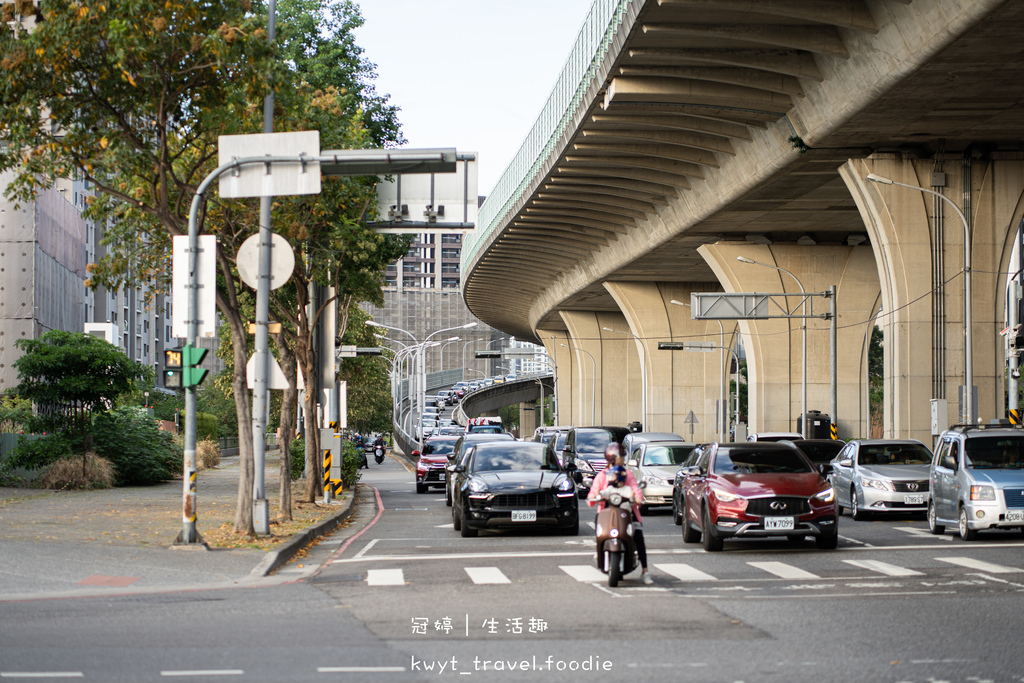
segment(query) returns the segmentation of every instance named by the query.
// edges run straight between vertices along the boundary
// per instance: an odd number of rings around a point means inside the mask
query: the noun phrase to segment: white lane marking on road
[[[398,673],[407,671],[405,667],[385,666],[374,667],[346,666],[341,666],[337,667],[317,667],[317,673]]]
[[[747,562],[748,565],[785,579],[817,579],[822,578],[817,575],[794,566],[780,562]]]
[[[402,569],[372,569],[367,571],[366,584],[370,586],[388,586],[405,585],[404,577],[404,573]]]
[[[559,566],[560,569],[574,579],[580,582],[602,582],[606,580],[606,575],[592,565],[568,565],[566,566]]]
[[[699,570],[686,564],[679,563],[677,564],[653,564],[655,568],[668,574],[681,581],[717,581],[716,577]]]
[[[465,567],[464,569],[474,584],[507,584],[511,583],[510,579],[497,567]]]
[[[595,522],[589,521],[585,523],[588,526],[592,529],[596,529],[596,525]]]
[[[361,557],[369,550],[381,539],[376,538],[369,541],[365,547],[357,553],[354,557],[357,558]]]
[[[971,569],[975,569],[995,574],[1006,573],[1016,573],[1024,571],[1023,569],[994,564],[983,561],[965,557],[937,557],[936,560],[960,566]]]
[[[233,669],[215,670],[211,669],[209,670],[186,670],[174,671],[176,670],[161,671],[161,676],[170,677],[191,677],[208,676],[231,675],[244,675],[244,670],[238,669]]]
[[[905,532],[915,536],[921,536],[951,542],[953,537],[949,535],[942,535],[932,534],[929,530],[925,529],[910,527],[893,527],[893,529]]]
[[[453,523],[448,523],[444,524],[435,526],[435,528],[449,528],[449,529],[453,528]]]
[[[0,678],[75,678],[84,677],[84,672],[0,672]]]
[[[854,566],[883,574],[889,576],[899,577],[904,576],[921,576],[923,573],[906,568],[875,560],[843,560],[843,562]]]

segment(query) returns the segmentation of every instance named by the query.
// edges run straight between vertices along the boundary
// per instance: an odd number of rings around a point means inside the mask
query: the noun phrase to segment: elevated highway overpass
[[[964,381],[964,234],[969,229],[973,251],[973,363],[981,419],[1004,414],[1004,309],[1006,272],[1017,269],[1014,248],[1024,186],[1024,3],[1008,0],[596,0],[546,105],[515,159],[481,208],[478,233],[463,248],[464,298],[475,316],[506,332],[542,343],[556,360],[562,423],[641,421],[647,429],[681,431],[691,410],[698,421],[697,438],[715,438],[725,355],[657,351],[657,342],[704,339],[728,347],[741,335],[750,368],[749,419],[753,430],[791,430],[800,411],[800,321],[694,321],[682,305],[692,292],[782,292],[838,290],[838,426],[841,439],[868,434],[866,347],[875,323],[885,334],[884,435],[930,439],[930,400],[946,399],[945,423],[958,419],[958,388]],[[828,322],[813,319],[808,325],[808,407],[829,412]],[[964,210],[967,227],[943,200],[910,189],[867,182],[869,172],[937,192]],[[771,266],[739,263],[739,255]]]

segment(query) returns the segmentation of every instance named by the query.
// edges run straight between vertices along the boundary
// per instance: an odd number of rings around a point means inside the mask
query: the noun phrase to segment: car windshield
[[[1018,436],[1009,437],[980,437],[967,439],[965,449],[965,463],[967,467],[978,469],[1024,469],[1024,437]]]
[[[603,453],[606,447],[611,441],[612,437],[611,433],[603,430],[596,430],[594,431],[579,431],[576,435],[576,451],[580,453]]]
[[[454,441],[445,440],[443,441],[429,441],[425,443],[422,453],[424,455],[446,455],[454,451]]]
[[[876,445],[864,444],[859,447],[857,462],[861,466],[884,465],[921,465],[928,464],[931,459],[931,453],[926,447],[920,444],[882,444]]]
[[[476,433],[499,434],[503,433],[503,428],[499,425],[471,425],[468,429],[468,433]]]
[[[815,463],[826,463],[833,459],[845,445],[843,441],[825,441],[816,443],[809,441],[798,441],[794,444],[801,450]]]
[[[643,465],[655,466],[662,465],[679,465],[687,458],[692,451],[693,446],[648,446],[644,455],[643,461]]]
[[[554,448],[558,451],[563,450],[566,440],[568,433],[566,432],[559,432],[557,440],[554,444]]]
[[[814,471],[807,460],[798,452],[789,450],[768,450],[764,451],[748,450],[732,450],[720,449],[716,457],[714,469],[716,473],[728,474],[732,473],[747,474],[794,473],[804,473]]]
[[[559,463],[548,448],[539,444],[535,444],[531,447],[521,443],[511,443],[507,445],[491,446],[476,449],[476,454],[473,458],[472,467],[473,472],[490,471],[559,469]]]

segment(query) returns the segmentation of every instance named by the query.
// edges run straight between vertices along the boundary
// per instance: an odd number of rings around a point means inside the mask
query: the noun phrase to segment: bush
[[[39,438],[31,439],[24,436],[20,437],[16,448],[12,450],[4,465],[5,469],[18,469],[35,470],[44,469],[61,459],[72,455],[72,442],[65,435],[54,434]]]
[[[305,468],[305,445],[304,438],[298,438],[291,441],[289,450],[290,460],[290,472],[292,482],[300,479]]]
[[[218,436],[218,420],[216,416],[212,414],[204,412],[197,412],[196,417],[197,439],[200,440],[207,440],[205,439],[217,440]]]
[[[143,409],[132,406],[124,406],[96,417],[93,424],[94,445],[96,452],[112,461],[117,471],[116,486],[149,484],[172,479],[183,470],[183,452],[170,433],[158,429],[155,420],[147,415]]]
[[[342,479],[344,485],[346,489],[353,488],[360,478],[361,474],[360,466],[362,458],[357,449],[354,442],[347,440],[343,440]]]
[[[70,456],[61,458],[50,465],[39,482],[43,488],[61,490],[72,489],[108,488],[114,485],[116,474],[114,465],[108,460],[93,453],[85,455],[85,467],[83,473],[83,461],[82,456]]]
[[[215,440],[207,438],[197,442],[196,447],[196,461],[198,470],[207,469],[219,466],[221,461],[220,449],[218,444]]]

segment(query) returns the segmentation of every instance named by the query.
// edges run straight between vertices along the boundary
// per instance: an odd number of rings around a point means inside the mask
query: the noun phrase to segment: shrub
[[[57,461],[72,454],[72,444],[69,438],[60,434],[53,434],[39,438],[31,439],[24,436],[20,437],[16,448],[12,450],[3,466],[8,469],[19,468],[29,470],[45,469]]]
[[[291,441],[289,450],[290,460],[290,471],[292,481],[300,479],[305,468],[305,445],[304,438],[298,438]]]
[[[342,476],[342,480],[346,489],[354,487],[360,478],[361,474],[360,466],[362,458],[357,449],[354,442],[347,440],[343,440]]]
[[[183,468],[183,452],[170,433],[158,429],[155,421],[140,408],[133,406],[123,406],[108,413],[97,416],[93,424],[94,447],[97,453],[111,460],[117,471],[116,486],[150,484],[174,478]]]
[[[87,453],[85,457],[85,467],[83,473],[83,461],[81,456],[70,456],[61,458],[51,464],[41,478],[40,483],[43,488],[63,490],[70,489],[108,488],[114,485],[116,478],[115,467],[108,459],[98,456],[94,453]]]
[[[196,457],[197,469],[201,470],[219,466],[221,461],[220,449],[218,444],[215,440],[207,438],[197,442],[196,447]]]
[[[197,412],[196,417],[197,439],[202,440],[210,439],[215,440],[218,438],[218,420],[216,416],[210,413],[202,412]]]

